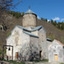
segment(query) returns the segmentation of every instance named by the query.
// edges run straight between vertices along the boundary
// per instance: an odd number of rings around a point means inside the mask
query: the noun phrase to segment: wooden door
[[[18,52],[16,52],[15,55],[16,59],[18,59]]]
[[[58,55],[56,53],[54,56],[54,60],[57,61],[58,61]]]

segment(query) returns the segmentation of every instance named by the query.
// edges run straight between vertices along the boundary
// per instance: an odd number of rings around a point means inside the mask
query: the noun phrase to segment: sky
[[[29,8],[29,6],[31,10],[36,14],[38,14],[36,15],[40,18],[44,18],[50,20],[52,19],[58,21],[64,21],[64,0],[21,0],[23,1],[19,0],[14,0],[13,4],[15,4],[20,1],[21,1],[16,7],[11,9],[12,10],[19,12],[26,12]]]

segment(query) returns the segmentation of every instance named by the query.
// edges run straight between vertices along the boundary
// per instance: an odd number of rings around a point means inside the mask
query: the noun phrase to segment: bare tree
[[[5,31],[7,28],[4,21],[5,19],[4,15],[3,17],[4,12],[5,12],[10,9],[10,8],[12,5],[13,0],[0,0],[0,23],[3,27]]]
[[[11,9],[9,8],[14,8],[20,3],[21,3],[22,0],[17,0],[19,1],[15,4],[13,4],[13,1],[15,0],[0,0],[0,23],[3,27],[5,31],[7,28],[7,27],[4,21],[5,20],[5,16],[3,16],[4,14],[5,13]]]
[[[13,0],[0,0],[0,6],[2,10],[7,9],[12,5]]]

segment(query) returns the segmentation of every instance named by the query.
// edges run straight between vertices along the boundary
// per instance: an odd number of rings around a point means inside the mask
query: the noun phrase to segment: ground
[[[27,62],[24,64],[61,64],[58,62]]]
[[[0,64],[64,64],[64,63],[54,62],[41,62],[43,61],[39,62],[33,62],[25,61],[27,62],[22,62],[10,61],[0,61]]]

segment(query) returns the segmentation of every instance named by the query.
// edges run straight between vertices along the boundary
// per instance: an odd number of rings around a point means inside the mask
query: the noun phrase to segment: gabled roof
[[[42,26],[38,26],[34,28],[31,28],[31,30],[29,30],[25,28],[23,30],[31,32],[39,30],[38,31],[42,28]]]
[[[24,27],[18,25],[16,26],[15,27],[12,31],[17,27],[23,30],[24,33],[30,35],[30,36],[38,38],[39,37],[31,33],[32,32],[38,30],[39,30],[43,27],[41,26],[40,26],[33,28],[30,30]]]
[[[24,33],[29,35],[33,37],[39,38],[39,37],[29,32],[23,31]]]
[[[42,26],[38,26],[33,29],[31,30],[34,31],[38,30],[39,31],[42,27]]]
[[[53,41],[49,46],[49,48],[52,44],[56,42],[57,43],[59,43],[59,45],[64,46],[64,44],[59,41],[55,39]]]
[[[24,27],[17,25],[17,27],[24,30],[24,31],[31,32],[38,30],[39,31],[42,27],[43,26],[38,26],[34,28],[30,28],[32,29],[30,30]]]
[[[56,42],[60,44],[60,45],[64,46],[63,42],[62,44],[59,40],[53,39],[55,40],[51,43]]]

